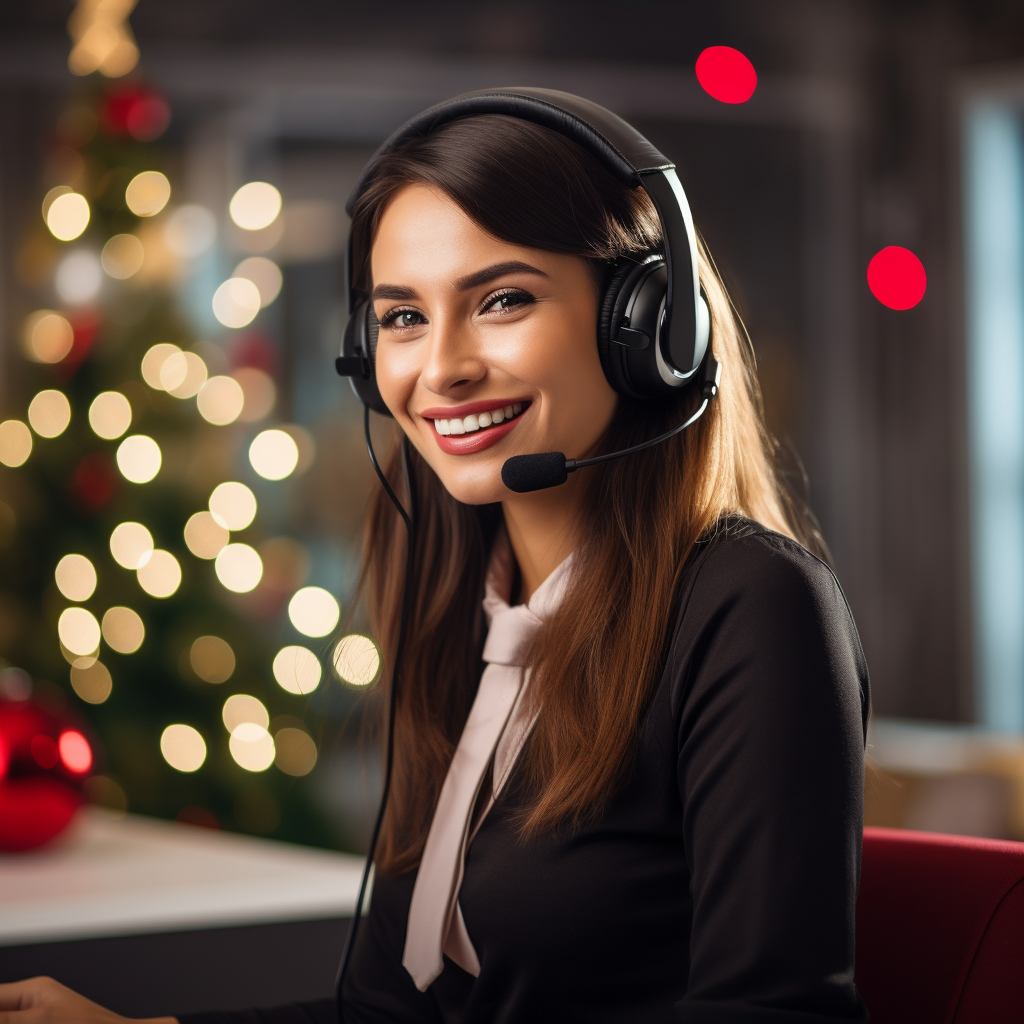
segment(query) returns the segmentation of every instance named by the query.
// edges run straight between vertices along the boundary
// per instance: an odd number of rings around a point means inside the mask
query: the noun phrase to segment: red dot
[[[725,46],[714,46],[705,49],[698,57],[695,70],[699,83],[709,95],[721,102],[735,104],[746,102],[752,95],[758,82],[755,68],[746,56],[734,48]]]
[[[922,263],[910,250],[897,246],[889,246],[879,251],[870,261],[867,271],[867,281],[872,294],[885,306],[899,310],[909,309],[918,304],[925,294],[927,282],[926,273]]]
[[[68,770],[79,774],[87,772],[92,764],[92,752],[88,742],[82,734],[75,730],[67,730],[60,735],[58,745],[61,761]]]

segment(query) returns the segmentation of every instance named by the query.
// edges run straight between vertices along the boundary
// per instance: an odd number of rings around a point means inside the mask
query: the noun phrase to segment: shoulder
[[[790,691],[795,700],[807,696],[807,689],[838,688],[859,703],[863,718],[867,714],[869,686],[867,668],[859,636],[847,600],[832,569],[798,542],[742,517],[727,517],[697,543],[681,579],[669,660],[681,681],[711,683],[711,677],[745,675],[747,668],[763,679],[772,678],[771,692]]]
[[[767,610],[779,607],[780,602],[792,612],[795,604],[829,608],[842,619],[853,620],[846,599],[835,573],[825,562],[796,541],[743,517],[731,516],[722,519],[696,544],[683,574],[680,590],[680,615],[693,610],[694,599],[700,602],[744,599],[748,602],[764,602]]]

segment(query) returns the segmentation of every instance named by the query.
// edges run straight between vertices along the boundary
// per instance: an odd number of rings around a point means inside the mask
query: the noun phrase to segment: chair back
[[[1024,843],[881,828],[865,828],[860,890],[857,904],[856,983],[869,1011],[871,1024],[995,1024],[1024,1021]]]

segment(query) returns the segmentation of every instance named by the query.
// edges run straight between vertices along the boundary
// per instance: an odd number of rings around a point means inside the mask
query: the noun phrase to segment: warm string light
[[[84,76],[97,71],[109,78],[120,78],[133,70],[139,60],[139,51],[128,22],[128,17],[138,0],[79,0],[66,25],[74,43],[68,59],[68,68],[75,75]]]

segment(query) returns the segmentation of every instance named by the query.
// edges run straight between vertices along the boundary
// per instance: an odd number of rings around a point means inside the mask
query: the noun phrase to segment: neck
[[[512,549],[520,571],[522,584],[519,601],[526,604],[536,590],[559,564],[576,548],[575,513],[579,482],[574,476],[558,487],[520,495],[503,501],[503,514]]]

